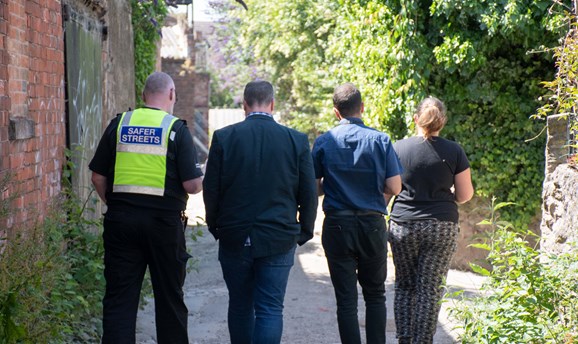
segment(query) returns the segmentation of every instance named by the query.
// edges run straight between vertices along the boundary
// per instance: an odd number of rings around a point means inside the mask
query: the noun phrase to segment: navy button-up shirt
[[[339,125],[316,139],[312,152],[316,178],[323,178],[323,188],[325,195],[322,208],[325,212],[333,210],[368,210],[387,213],[384,195],[385,179],[402,174],[402,168],[388,135],[375,129],[365,126],[360,118],[352,117],[340,121]]]

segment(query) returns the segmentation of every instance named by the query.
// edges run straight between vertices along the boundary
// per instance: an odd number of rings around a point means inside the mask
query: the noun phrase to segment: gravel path
[[[335,315],[336,309],[333,291],[319,235],[323,214],[319,213],[315,238],[297,250],[295,264],[291,272],[285,302],[283,344],[329,344],[340,343]],[[204,235],[196,242],[189,242],[189,251],[197,261],[197,270],[188,273],[184,288],[185,300],[189,310],[189,335],[191,344],[224,344],[229,342],[226,319],[228,295],[217,258],[217,244],[204,228]],[[139,313],[137,324],[137,344],[155,344],[154,305],[150,301]],[[483,279],[474,274],[452,270],[448,277],[448,285],[452,290],[461,289],[471,292],[476,292]],[[447,344],[456,343],[457,333],[451,330],[456,326],[448,320],[446,309],[449,303],[444,303],[440,316],[434,344]],[[388,318],[387,329],[387,343],[395,343],[395,326],[393,316],[393,284],[394,268],[390,258],[388,269],[388,278],[386,282]],[[191,197],[187,211],[191,219],[202,214],[203,209],[201,196]],[[360,292],[359,310],[361,329],[364,330],[364,307]]]

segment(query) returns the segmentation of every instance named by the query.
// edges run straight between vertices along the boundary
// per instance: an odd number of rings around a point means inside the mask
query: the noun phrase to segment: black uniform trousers
[[[360,331],[358,319],[358,297],[357,282],[361,286],[366,308],[366,339],[368,344],[383,344],[386,340],[386,309],[385,282],[387,274],[387,240],[386,223],[383,214],[351,211],[355,215],[348,215],[349,211],[339,211],[347,214],[331,213],[327,212],[323,224],[322,243],[326,256],[337,303],[337,318],[340,337],[343,344],[361,344]]]
[[[120,209],[110,207],[105,216],[103,237],[105,253],[104,261],[105,265],[106,292],[103,301],[103,344],[134,344],[135,340],[136,319],[142,283],[147,266],[149,268],[154,295],[157,338],[158,344],[188,344],[187,327],[188,310],[184,302],[182,289],[186,274],[186,263],[190,256],[186,251],[183,225],[179,212],[165,212],[140,208],[124,207]]]

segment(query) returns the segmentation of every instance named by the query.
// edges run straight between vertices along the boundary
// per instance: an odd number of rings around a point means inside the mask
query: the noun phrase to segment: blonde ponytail
[[[433,133],[440,131],[445,125],[447,121],[446,110],[445,105],[437,98],[430,96],[423,100],[419,105],[416,112],[416,125],[421,128],[424,134],[424,139],[430,139]]]

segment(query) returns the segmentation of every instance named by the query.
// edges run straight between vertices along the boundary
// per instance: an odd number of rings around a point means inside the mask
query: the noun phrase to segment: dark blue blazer
[[[294,247],[296,243],[303,244],[313,236],[318,200],[313,166],[308,139],[306,135],[276,123],[272,117],[261,115],[251,115],[242,122],[217,130],[213,134],[203,185],[203,195],[206,213],[206,221],[210,231],[220,242],[221,248],[232,250],[241,250],[249,235],[254,258],[283,253]]]

